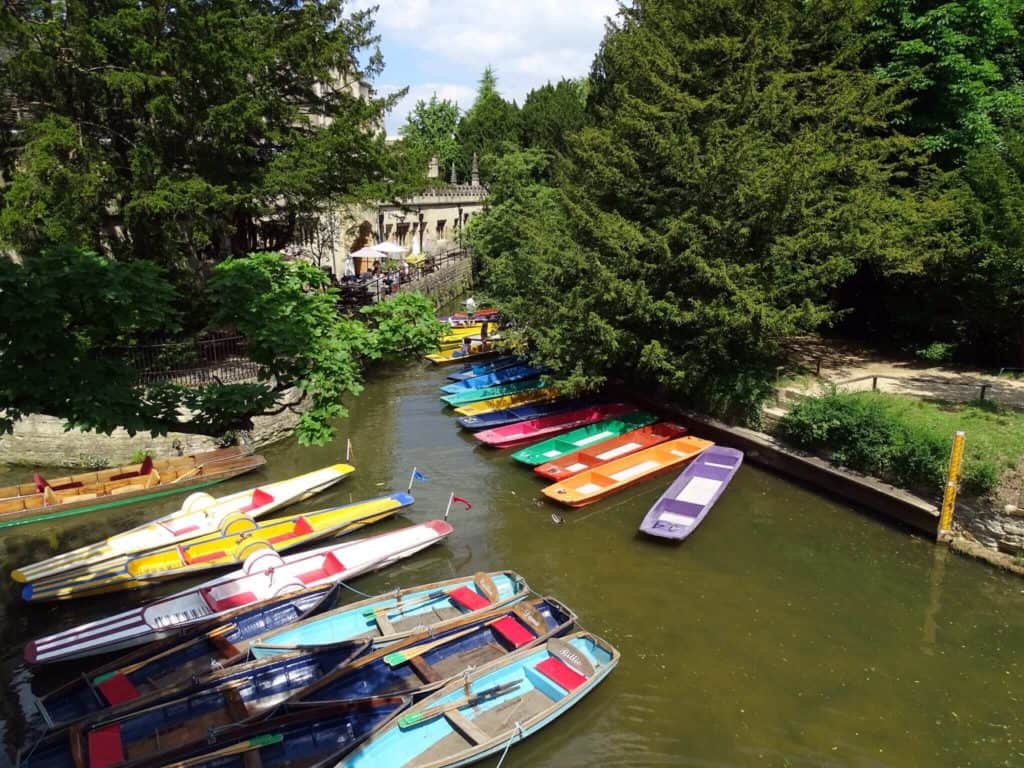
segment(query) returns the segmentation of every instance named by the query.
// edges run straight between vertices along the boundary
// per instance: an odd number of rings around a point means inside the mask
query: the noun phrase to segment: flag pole
[[[449,499],[443,519],[447,521],[450,511],[454,498],[454,493],[452,492]]]
[[[346,450],[345,463],[349,463],[351,455],[351,450],[352,446],[350,438],[347,438],[346,446]]]
[[[408,484],[407,493],[411,493],[411,491],[415,478],[417,467],[414,466]]]

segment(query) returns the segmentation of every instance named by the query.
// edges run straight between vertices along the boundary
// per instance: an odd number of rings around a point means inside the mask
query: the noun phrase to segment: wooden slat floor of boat
[[[493,739],[495,733],[504,740],[508,739],[516,722],[523,722],[549,709],[553,703],[552,699],[540,691],[534,689],[519,697],[501,703],[485,711],[474,714],[473,709],[463,714],[471,720],[476,732],[483,732]],[[477,745],[457,731],[436,742],[433,746],[405,764],[404,768],[413,768],[444,760]]]
[[[461,673],[469,666],[478,667],[488,662],[505,655],[505,651],[495,644],[489,643],[474,649],[436,661],[431,666],[441,676],[446,678]]]
[[[155,756],[164,751],[172,749],[197,741],[206,741],[210,728],[231,724],[237,720],[225,709],[220,709],[197,720],[193,720],[176,727],[155,731],[148,737],[124,745],[124,751],[127,761]]]
[[[401,632],[427,625],[449,620],[464,615],[457,608],[451,607],[442,606],[432,609],[428,612],[419,613],[405,618],[398,618],[391,620],[391,624],[397,632]]]

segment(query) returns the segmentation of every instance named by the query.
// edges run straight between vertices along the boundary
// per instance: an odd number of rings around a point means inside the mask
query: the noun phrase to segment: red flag
[[[451,499],[452,502],[458,502],[464,505],[467,510],[472,509],[472,504],[468,501],[456,495],[452,494]]]

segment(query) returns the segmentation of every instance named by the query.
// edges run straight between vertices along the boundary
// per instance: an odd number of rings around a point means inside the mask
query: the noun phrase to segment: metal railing
[[[207,334],[197,338],[124,348],[120,350],[130,365],[138,371],[141,381],[146,384],[172,383],[184,386],[199,387],[212,384],[243,383],[257,380],[260,373],[260,366],[248,357],[248,346],[245,338],[235,332],[222,331]]]
[[[415,265],[409,265],[404,269],[393,269],[368,278],[363,275],[338,281],[337,285],[341,298],[340,303],[347,308],[363,306],[382,301],[426,276],[449,268],[472,256],[467,248],[454,248],[443,252],[426,256],[422,263]]]
[[[930,399],[952,402],[998,402],[1013,408],[1024,408],[1024,390],[1008,387],[1000,387],[998,382],[978,380],[970,381],[961,381],[940,377],[918,376],[903,377],[881,374],[871,374],[845,380],[832,382],[837,391],[867,391],[867,386],[859,387],[854,385],[870,382],[871,391],[889,391]],[[884,387],[879,383],[893,382],[896,386]]]

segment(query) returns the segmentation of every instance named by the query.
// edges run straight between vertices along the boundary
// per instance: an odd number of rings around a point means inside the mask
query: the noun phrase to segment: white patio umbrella
[[[361,258],[377,260],[387,258],[386,254],[373,247],[367,246],[349,254],[349,258]]]
[[[396,254],[405,254],[409,249],[403,246],[387,241],[376,244],[372,248],[381,253],[389,255]]]

